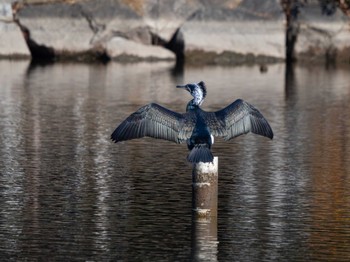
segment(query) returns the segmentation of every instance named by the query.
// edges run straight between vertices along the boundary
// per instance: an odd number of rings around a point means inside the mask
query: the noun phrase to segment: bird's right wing
[[[238,99],[223,109],[218,111],[214,113],[217,120],[223,125],[210,126],[215,132],[214,133],[224,137],[225,140],[228,140],[243,134],[250,132],[267,137],[271,139],[273,138],[273,132],[268,122],[258,110],[250,104],[240,99]]]
[[[194,126],[191,117],[185,117],[186,114],[181,114],[167,109],[155,103],[152,103],[142,107],[124,120],[114,131],[111,136],[111,139],[116,142],[138,138],[141,138],[146,136],[158,139],[162,139],[178,143],[182,142],[190,137]]]

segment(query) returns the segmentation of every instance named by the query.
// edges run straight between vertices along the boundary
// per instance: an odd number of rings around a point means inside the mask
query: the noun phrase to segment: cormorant
[[[181,114],[170,110],[155,103],[151,103],[142,107],[124,120],[115,130],[111,135],[111,139],[116,142],[144,137],[146,136],[159,139],[163,139],[179,143],[186,141],[190,152],[187,157],[187,160],[192,163],[205,162],[213,162],[213,156],[210,149],[214,141],[213,136],[219,136],[229,140],[240,135],[250,132],[273,139],[273,132],[268,122],[258,110],[248,103],[240,99],[238,99],[226,107],[216,112],[207,112],[199,108],[207,94],[205,83],[201,81],[202,82],[176,86],[179,88],[183,88],[189,92],[194,98],[187,104],[186,113]]]

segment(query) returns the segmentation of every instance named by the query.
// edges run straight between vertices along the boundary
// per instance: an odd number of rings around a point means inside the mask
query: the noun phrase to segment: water
[[[0,61],[0,257],[5,261],[62,261],[188,261],[198,257],[205,261],[349,261],[350,255],[350,69],[314,67],[298,67],[286,76],[284,65],[269,66],[267,73],[260,73],[258,67],[186,67],[183,71],[174,69],[172,63],[164,63],[119,65],[115,63],[104,65],[71,64],[31,65],[26,61]],[[241,97],[257,107],[269,121],[275,133],[274,141],[252,135],[241,136],[229,142],[217,138],[213,150],[219,158],[219,206],[217,227],[207,229],[205,224],[191,224],[191,166],[186,162],[187,146],[158,140],[144,139],[115,144],[109,140],[110,134],[120,121],[144,104],[155,102],[182,113],[191,96],[183,90],[176,89],[175,85],[204,79],[208,87],[208,96],[203,106],[205,110],[216,110]],[[197,232],[209,232],[203,236]]]

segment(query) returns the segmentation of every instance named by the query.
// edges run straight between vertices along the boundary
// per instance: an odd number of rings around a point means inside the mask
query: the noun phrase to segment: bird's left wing
[[[167,109],[155,103],[152,103],[142,107],[124,120],[115,130],[111,135],[111,139],[116,142],[138,138],[141,138],[146,136],[159,139],[162,139],[174,142],[179,143],[190,137],[190,133],[192,130],[189,124],[185,119],[184,115]]]
[[[226,107],[216,112],[209,113],[211,117],[207,118],[213,120],[207,123],[213,134],[217,136],[222,136],[225,140],[229,140],[240,135],[250,132],[267,137],[273,139],[273,132],[268,122],[260,112],[254,107],[250,104],[240,99],[238,99]]]

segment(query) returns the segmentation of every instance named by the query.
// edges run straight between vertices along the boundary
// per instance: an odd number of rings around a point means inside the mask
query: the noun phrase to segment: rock
[[[170,0],[159,1],[147,0],[22,0],[22,8],[18,13],[18,18],[23,30],[30,32],[29,45],[33,54],[48,55],[52,57],[62,56],[71,57],[75,56],[104,58],[108,56],[118,60],[163,60],[174,59],[174,53],[179,60],[185,56],[187,62],[196,63],[232,64],[253,63],[265,64],[285,59],[285,19],[280,0],[217,0],[213,1],[191,0],[174,1]],[[317,0],[308,0],[300,16],[301,27],[296,47],[296,57],[300,60],[308,59],[349,60],[350,45],[348,27],[349,19],[339,11],[323,16]],[[28,54],[28,50],[19,39],[19,30],[14,22],[6,23],[0,22],[1,37],[0,54],[24,53]],[[3,17],[11,18],[11,13],[6,6]],[[7,0],[7,6],[12,1]]]
[[[140,61],[145,60],[149,61],[162,60],[175,60],[175,54],[168,50],[158,46],[152,46],[146,45],[139,43],[120,37],[115,37],[107,42],[106,47],[107,54],[112,58],[116,60],[123,61]]]
[[[19,19],[22,25],[30,31],[31,39],[39,45],[44,45],[48,47],[51,47],[58,53],[65,51],[74,52],[80,52],[87,51],[92,47],[90,43],[93,39],[94,33],[91,28],[88,20],[79,6],[60,3],[56,3],[52,4],[48,4],[35,6],[25,6],[19,13]]]
[[[11,5],[11,1],[5,1],[5,3],[0,3],[0,57],[14,57],[21,58],[30,57],[30,54],[21,31],[18,26],[13,19],[12,9]]]
[[[350,21],[348,17],[342,13],[340,9],[336,8],[327,12],[321,8],[317,0],[309,0],[307,5],[303,8],[299,19],[300,25],[300,29],[297,42],[295,49],[297,61],[318,62],[323,61],[333,63],[337,61],[350,63],[350,40],[349,25]]]
[[[178,58],[183,57],[183,51],[188,55],[195,51],[220,55],[232,52],[234,55],[226,56],[215,60],[219,63],[232,63],[245,61],[245,59],[237,59],[235,54],[246,55],[248,60],[265,57],[264,61],[271,56],[280,59],[284,57],[284,35],[283,16],[278,0],[268,0],[257,3],[251,0],[234,0],[228,1],[220,0],[204,4],[200,1],[154,1],[150,0],[136,1],[115,0],[99,2],[93,0],[77,1],[72,4],[67,4],[62,2],[28,6],[23,9],[20,14],[20,22],[29,29],[33,39],[36,43],[52,47],[56,53],[71,52],[83,52],[97,48],[108,48],[107,53],[113,55],[113,57],[120,56],[116,43],[129,43],[129,47],[124,45],[121,51],[131,57],[138,56],[142,59],[169,59],[169,52],[149,52],[154,48],[146,48],[146,45],[159,45],[169,49],[176,53]],[[137,49],[130,41],[144,45],[137,45]],[[141,56],[140,50],[147,51]],[[121,41],[122,37],[126,41]]]
[[[282,59],[285,57],[284,46],[285,32],[284,23],[284,16],[280,6],[279,1],[272,0],[260,1],[249,1],[247,0],[238,2],[233,8],[228,7],[225,2],[221,5],[213,4],[209,4],[195,14],[190,21],[186,22],[182,28],[185,41],[185,47],[186,57],[202,52],[204,56],[208,53],[208,58],[212,62],[216,62],[212,59],[218,60],[215,54],[220,55],[224,53],[228,54],[232,53],[232,59],[223,63],[240,63],[243,61],[241,55],[246,55],[248,60],[255,60],[259,57]]]
[[[21,24],[27,28],[30,32],[32,40],[38,44],[53,48],[56,54],[67,54],[87,52],[94,50],[108,49],[108,54],[120,56],[120,52],[116,50],[116,43],[129,43],[129,50],[126,52],[127,45],[122,46],[122,52],[127,53],[131,57],[139,56],[139,59],[151,60],[160,59],[173,59],[174,55],[169,55],[170,53],[159,48],[152,48],[151,45],[158,45],[153,41],[155,36],[164,40],[164,45],[171,40],[172,36],[187,18],[192,9],[186,4],[192,1],[183,1],[179,2],[173,1],[131,1],[119,0],[103,1],[88,0],[84,1],[76,1],[72,4],[68,4],[63,2],[52,3],[52,2],[40,5],[29,5],[22,9],[19,15]],[[140,50],[144,50],[145,54],[141,55]],[[121,41],[122,37],[126,41]],[[151,48],[146,48],[147,44]]]

